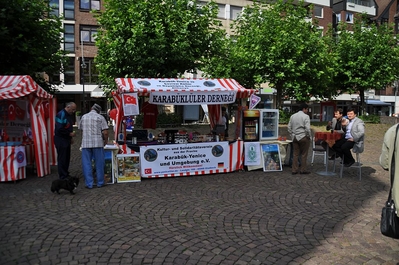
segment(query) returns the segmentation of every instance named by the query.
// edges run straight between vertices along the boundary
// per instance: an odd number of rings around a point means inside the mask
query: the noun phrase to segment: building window
[[[68,63],[64,68],[64,83],[67,84],[75,84],[75,57],[70,57],[69,56]]]
[[[72,0],[64,0],[64,15],[65,19],[69,20],[73,20],[75,18],[74,15],[74,1]]]
[[[64,27],[64,50],[69,52],[74,53],[75,48],[74,25],[69,24],[65,24]]]
[[[59,14],[59,0],[51,0],[50,2],[50,6],[52,9],[51,14],[57,16],[58,18]]]
[[[84,59],[86,67],[87,68],[82,69],[82,71],[81,75],[83,76],[85,85],[86,84],[98,84],[99,78],[98,80],[99,73],[96,67],[94,60],[94,58],[86,58]]]
[[[86,44],[95,44],[95,39],[97,32],[98,27],[96,26],[80,26],[80,42]]]
[[[80,9],[87,10],[100,10],[100,1],[98,0],[80,0]]]
[[[323,18],[323,7],[319,6],[314,6],[314,16],[319,18]]]
[[[341,20],[341,14],[336,14],[336,23],[339,23]]]
[[[353,23],[353,14],[351,13],[346,13],[345,20],[347,23]]]
[[[232,20],[236,20],[242,11],[242,7],[236,6],[230,6],[230,19]]]
[[[226,5],[224,4],[218,4],[218,11],[217,18],[224,19],[226,19]]]

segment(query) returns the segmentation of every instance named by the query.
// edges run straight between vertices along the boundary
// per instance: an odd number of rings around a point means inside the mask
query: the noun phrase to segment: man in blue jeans
[[[104,151],[104,147],[107,143],[108,139],[108,126],[107,122],[104,117],[100,113],[102,108],[98,104],[94,104],[90,112],[82,116],[79,127],[82,131],[82,161],[83,173],[85,180],[85,184],[86,188],[91,189],[93,186],[93,176],[91,160],[94,158],[95,162],[97,181],[97,187],[99,188],[105,186],[104,179],[104,172],[105,162]]]

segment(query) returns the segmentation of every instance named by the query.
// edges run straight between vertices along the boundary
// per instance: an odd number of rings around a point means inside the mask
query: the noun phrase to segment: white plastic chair
[[[315,156],[324,156],[324,165],[326,164],[327,160],[327,155],[326,151],[321,144],[321,142],[316,144],[314,137],[312,137],[312,156],[311,165],[313,165]]]

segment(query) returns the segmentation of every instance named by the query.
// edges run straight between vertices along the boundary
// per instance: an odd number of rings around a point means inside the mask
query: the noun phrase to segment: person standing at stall
[[[311,174],[307,169],[307,160],[308,152],[310,144],[311,131],[310,126],[310,119],[308,114],[308,104],[304,103],[300,105],[300,110],[296,113],[291,116],[289,121],[288,128],[288,132],[291,136],[293,147],[293,153],[292,174],[294,175],[298,173],[303,174]],[[299,157],[301,160],[301,164],[299,167]]]
[[[97,187],[100,188],[105,185],[104,178],[105,157],[104,156],[104,147],[107,143],[108,139],[108,125],[106,120],[100,113],[102,107],[95,103],[92,107],[90,112],[84,115],[81,119],[79,127],[82,131],[82,166],[85,183],[85,188],[92,189],[94,180],[93,177],[92,163],[91,162],[94,157],[97,179]]]
[[[73,101],[66,104],[64,109],[57,113],[55,119],[54,142],[57,152],[57,156],[58,174],[60,179],[66,179],[69,175],[69,170],[71,150],[71,145],[76,134],[73,130],[74,117],[73,116],[76,110],[76,105]]]
[[[224,137],[226,138],[230,135],[228,134],[229,124],[229,117],[226,111],[226,107],[222,107],[221,110],[222,108],[222,113],[223,125],[225,126],[225,130]]]

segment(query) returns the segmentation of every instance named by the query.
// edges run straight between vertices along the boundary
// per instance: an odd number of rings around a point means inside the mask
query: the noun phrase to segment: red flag
[[[125,104],[132,104],[137,105],[137,103],[136,98],[130,95],[123,95]]]

